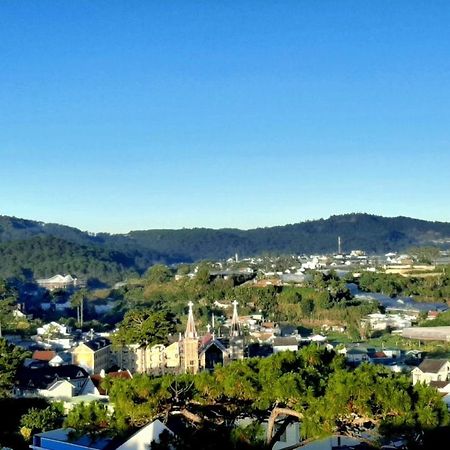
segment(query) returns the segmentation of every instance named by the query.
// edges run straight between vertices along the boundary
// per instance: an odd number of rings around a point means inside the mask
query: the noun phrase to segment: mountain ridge
[[[84,275],[88,277],[92,274],[83,265],[91,266],[96,278],[111,281],[132,272],[142,273],[149,266],[157,262],[169,264],[183,262],[192,262],[203,259],[225,259],[237,253],[242,257],[259,255],[264,253],[281,254],[294,254],[332,253],[337,250],[337,236],[341,237],[344,250],[361,249],[369,253],[384,253],[388,251],[402,251],[411,246],[424,245],[438,245],[447,249],[450,245],[450,223],[411,218],[403,216],[386,217],[364,213],[348,213],[327,218],[270,227],[262,227],[245,230],[234,228],[218,229],[200,228],[133,230],[125,234],[91,233],[70,226],[36,221],[4,215],[0,216],[0,247],[1,251],[0,274],[11,276],[11,270],[6,270],[12,265],[19,269],[19,261],[28,262],[18,253],[27,251],[27,241],[34,250],[28,259],[34,262],[27,268],[36,276],[48,276],[54,273],[46,273],[55,267],[55,246],[63,253],[58,258],[62,266],[73,267],[70,263],[71,255],[76,255],[79,267],[83,267]],[[109,262],[114,268],[112,277],[106,276]],[[55,238],[37,242],[38,237]]]

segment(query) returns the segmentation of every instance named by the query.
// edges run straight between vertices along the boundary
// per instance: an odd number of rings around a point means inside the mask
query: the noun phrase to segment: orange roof
[[[131,373],[127,370],[122,370],[124,371],[111,372],[104,375],[115,379],[132,379],[133,377]],[[106,395],[106,391],[102,388],[101,387],[101,382],[104,378],[99,374],[95,374],[90,376],[91,379],[94,385],[98,390],[100,395]]]
[[[32,355],[32,359],[42,361],[47,361],[47,362],[51,360],[56,356],[56,352],[55,351],[47,350],[35,350]]]

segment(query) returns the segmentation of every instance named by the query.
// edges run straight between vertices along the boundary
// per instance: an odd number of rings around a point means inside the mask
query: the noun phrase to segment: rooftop
[[[54,430],[41,433],[34,436],[33,441],[33,448],[40,448],[41,439],[47,439],[53,441],[68,443],[72,449],[78,448],[100,450],[106,450],[116,448],[112,444],[112,438],[104,438],[100,437],[95,439],[85,435],[78,438],[72,438],[70,433],[74,430],[61,428]],[[56,448],[65,448],[59,446]]]
[[[424,359],[423,361],[418,367],[422,372],[427,373],[437,373],[441,369],[444,364],[448,363],[448,360],[444,359]]]
[[[23,367],[19,370],[16,381],[19,388],[26,389],[45,389],[59,379],[67,379],[69,380],[74,379],[87,378],[88,374],[82,367],[70,364],[55,367],[49,366],[35,368]]]
[[[51,350],[37,350],[33,352],[32,357],[33,360],[45,361],[49,362],[50,361],[56,356],[56,352]]]
[[[110,345],[112,343],[106,338],[100,337],[93,339],[82,343],[85,345],[89,348],[94,351],[97,351]]]
[[[292,337],[278,337],[274,339],[273,344],[274,348],[276,346],[298,346],[298,342],[297,342],[296,338]]]

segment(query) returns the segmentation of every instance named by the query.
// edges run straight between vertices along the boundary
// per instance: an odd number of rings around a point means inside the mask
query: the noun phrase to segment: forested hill
[[[230,257],[236,252],[243,256],[255,255],[267,252],[272,253],[331,253],[337,251],[337,236],[341,237],[344,251],[355,249],[362,249],[369,253],[384,253],[388,251],[400,251],[414,245],[436,245],[445,246],[445,240],[450,246],[450,223],[432,222],[404,217],[388,218],[366,214],[346,214],[318,220],[304,222],[296,224],[247,230],[229,229],[214,230],[210,229],[154,230],[130,232],[127,237],[135,242],[138,247],[151,248],[164,254],[179,253],[187,259],[218,258]]]
[[[267,253],[326,253],[336,251],[337,237],[341,236],[344,250],[362,249],[370,253],[380,253],[394,250],[400,251],[414,245],[450,245],[450,223],[432,222],[404,217],[388,218],[365,214],[347,214],[323,219],[282,226],[248,230],[228,229],[217,230],[200,228],[193,229],[133,231],[127,234],[89,233],[71,227],[55,224],[49,224],[0,215],[0,250],[1,256],[0,277],[23,268],[29,269],[37,276],[51,276],[60,266],[62,272],[87,270],[86,276],[93,276],[103,279],[115,279],[132,270],[142,271],[154,262],[188,262],[204,259],[228,258],[238,252],[242,257]]]

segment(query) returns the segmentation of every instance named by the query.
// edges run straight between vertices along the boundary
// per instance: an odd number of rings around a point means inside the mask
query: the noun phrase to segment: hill
[[[247,230],[231,229],[209,229],[203,228],[172,230],[155,230],[133,231],[127,234],[89,233],[67,226],[51,224],[0,215],[0,277],[5,276],[23,275],[23,269],[28,269],[35,276],[50,276],[57,272],[70,272],[83,277],[91,277],[106,281],[118,280],[131,271],[141,272],[155,262],[173,263],[180,262],[190,262],[202,259],[216,259],[227,258],[237,253],[242,256],[250,256],[266,253],[282,254],[291,253],[330,253],[335,251],[337,246],[337,236],[341,236],[344,250],[362,249],[370,253],[383,253],[389,251],[400,251],[414,245],[448,245],[450,241],[450,223],[428,221],[404,217],[389,218],[366,214],[345,214],[323,219],[288,225]]]

